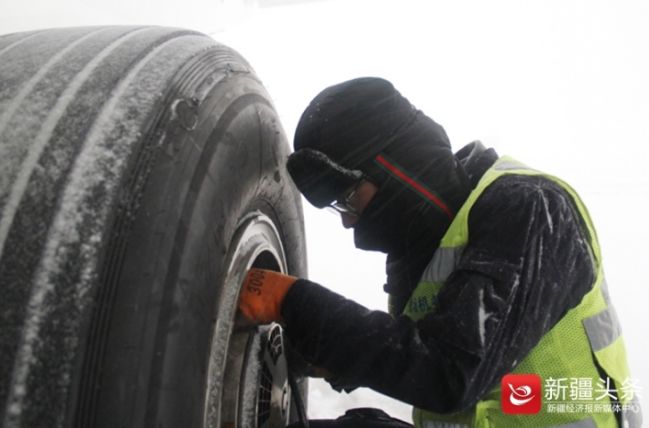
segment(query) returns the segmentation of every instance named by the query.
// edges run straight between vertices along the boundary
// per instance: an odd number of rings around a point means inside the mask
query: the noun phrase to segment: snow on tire
[[[243,425],[243,415],[223,408],[243,403],[219,401],[228,378],[233,370],[249,370],[250,359],[261,359],[233,342],[250,342],[256,333],[240,324],[235,311],[240,276],[250,265],[272,268],[302,276],[306,269],[300,199],[283,168],[288,149],[284,134],[268,96],[253,70],[236,52],[197,32],[159,27],[90,27],[51,30],[0,36],[0,401],[3,426],[154,426],[158,427]],[[250,397],[250,379],[246,385],[233,384]],[[260,415],[255,416],[258,425],[273,426]]]

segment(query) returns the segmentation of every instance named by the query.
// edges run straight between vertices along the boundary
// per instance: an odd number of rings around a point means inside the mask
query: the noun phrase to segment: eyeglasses
[[[340,214],[344,214],[354,216],[358,216],[359,214],[357,209],[353,206],[351,201],[355,196],[359,187],[363,180],[357,181],[353,187],[347,193],[344,197],[333,202],[326,208],[328,208],[335,213]]]

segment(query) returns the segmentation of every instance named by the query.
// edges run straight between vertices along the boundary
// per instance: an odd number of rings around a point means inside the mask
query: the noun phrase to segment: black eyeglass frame
[[[355,196],[357,192],[359,187],[363,181],[366,181],[365,176],[356,182],[346,193],[342,200],[338,200],[334,201],[326,207],[331,211],[338,214],[344,214],[354,216],[358,216],[359,214],[357,210],[351,205],[351,199]]]

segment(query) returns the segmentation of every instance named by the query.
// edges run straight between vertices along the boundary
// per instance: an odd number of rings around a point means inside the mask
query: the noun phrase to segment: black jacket
[[[308,362],[333,374],[337,384],[345,387],[366,386],[404,402],[438,413],[447,413],[469,408],[498,383],[503,375],[511,371],[570,308],[575,307],[593,284],[595,274],[590,255],[588,233],[570,195],[555,183],[542,177],[508,175],[496,180],[477,200],[468,218],[470,238],[457,268],[438,293],[439,303],[436,311],[416,323],[404,316],[395,318],[384,312],[369,310],[315,283],[301,279],[289,290],[282,308],[288,340]],[[461,159],[473,187],[496,158],[495,152],[487,150],[475,159]],[[482,309],[488,318],[481,338],[479,314]]]

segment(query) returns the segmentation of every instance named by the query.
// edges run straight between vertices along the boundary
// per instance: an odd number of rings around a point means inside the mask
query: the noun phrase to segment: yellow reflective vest
[[[448,277],[454,270],[469,239],[468,218],[472,206],[486,188],[498,178],[507,174],[543,176],[557,183],[571,195],[589,231],[592,242],[592,255],[597,272],[595,282],[590,292],[554,326],[513,370],[513,374],[538,374],[542,380],[542,408],[537,414],[504,414],[501,409],[501,390],[498,384],[472,408],[455,414],[439,414],[416,408],[412,411],[415,425],[422,428],[481,427],[618,427],[617,421],[612,411],[621,411],[624,426],[640,427],[642,423],[639,403],[632,390],[623,390],[631,382],[624,343],[615,311],[609,300],[601,263],[601,254],[593,224],[583,203],[574,190],[562,180],[527,167],[509,157],[502,157],[485,173],[451,224],[404,310],[404,314],[414,320],[420,319],[435,309],[420,302],[431,302]],[[613,401],[607,396],[601,397],[606,382],[617,387],[617,401]],[[584,394],[574,395],[569,389],[576,381]]]

